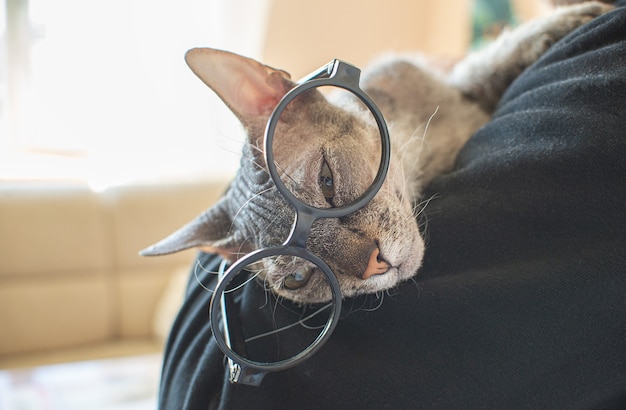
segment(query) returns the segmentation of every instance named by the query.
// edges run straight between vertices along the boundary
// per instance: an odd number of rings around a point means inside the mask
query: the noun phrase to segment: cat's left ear
[[[248,58],[229,52],[207,48],[195,48],[188,51],[185,56],[185,60],[193,72],[221,98],[245,126],[250,126],[261,121],[265,121],[280,100],[295,84],[287,72],[275,69]]]
[[[191,248],[199,248],[206,252],[218,254],[227,259],[232,259],[235,254],[241,250],[241,246],[245,239],[241,237],[241,232],[233,230],[232,220],[229,215],[227,204],[229,200],[227,194],[215,205],[164,239],[140,252],[140,256],[159,256],[174,253]]]

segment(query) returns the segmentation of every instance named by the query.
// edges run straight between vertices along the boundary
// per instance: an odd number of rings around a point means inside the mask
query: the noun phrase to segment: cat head
[[[167,254],[195,247],[233,261],[253,250],[284,243],[294,222],[294,212],[278,192],[267,172],[263,152],[263,136],[269,116],[282,97],[296,85],[285,71],[274,69],[250,59],[223,51],[203,48],[190,50],[186,55],[186,61],[194,73],[219,96],[240,120],[246,131],[247,141],[244,145],[241,166],[227,191],[217,204],[171,235],[141,252],[146,256]],[[333,101],[318,90],[314,89],[301,94],[289,104],[280,117],[274,137],[274,157],[282,179],[300,200],[320,208],[337,207],[352,201],[368,188],[377,173],[380,158],[380,138],[378,129],[368,110],[358,107],[355,99],[345,95]],[[344,297],[383,291],[414,275],[421,263],[424,248],[413,212],[413,203],[405,183],[401,165],[392,159],[392,163],[383,186],[374,199],[358,211],[345,217],[320,219],[314,223],[307,240],[307,248],[326,262],[336,275]],[[312,303],[327,301],[331,296],[329,288],[323,285],[324,275],[307,262],[282,256],[261,261],[263,281],[277,294],[297,302]]]

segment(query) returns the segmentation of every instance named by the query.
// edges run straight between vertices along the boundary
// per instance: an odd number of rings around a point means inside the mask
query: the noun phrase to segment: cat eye
[[[306,267],[308,268],[302,268],[291,274],[286,277],[283,286],[290,290],[296,290],[301,288],[306,285],[313,272],[312,268]]]
[[[319,183],[324,197],[329,204],[332,205],[331,201],[335,195],[333,176],[327,161],[323,159],[322,167],[319,176]]]
[[[225,271],[225,263],[220,267],[219,280],[213,292],[209,309],[209,320],[215,343],[227,357],[230,382],[259,386],[267,372],[280,371],[295,366],[314,355],[329,338],[338,323],[342,306],[342,295],[338,279],[326,262],[306,248],[307,240],[314,223],[321,218],[341,218],[355,212],[368,204],[382,187],[390,162],[390,143],[388,130],[381,112],[365,92],[359,88],[360,69],[349,64],[338,60],[334,60],[300,82],[281,99],[269,118],[266,129],[263,149],[267,170],[278,192],[295,212],[294,222],[287,238],[282,245],[261,248],[242,257]],[[356,96],[370,111],[380,133],[380,161],[378,171],[368,187],[340,206],[331,206],[336,194],[336,180],[329,163],[324,158],[318,176],[319,189],[331,207],[317,207],[299,200],[297,191],[292,191],[286,186],[291,182],[281,180],[280,168],[275,161],[273,149],[274,136],[280,116],[291,101],[301,94],[314,88],[327,86],[342,88]],[[306,266],[293,271],[283,280],[282,286],[296,293],[314,278],[316,288],[320,286],[325,295],[329,295],[330,302],[312,313],[307,312],[307,306],[298,306],[287,310],[297,316],[290,324],[269,323],[276,328],[253,335],[259,330],[263,317],[253,317],[255,313],[247,313],[246,317],[239,317],[239,305],[249,301],[241,296],[242,287],[253,280],[246,268],[267,258],[275,260],[282,255],[285,261],[298,260],[293,266]],[[277,346],[257,345],[261,340],[275,341]],[[270,303],[264,298],[261,305],[276,308],[277,304]],[[303,337],[302,332],[312,332]],[[243,320],[250,326],[243,327]]]

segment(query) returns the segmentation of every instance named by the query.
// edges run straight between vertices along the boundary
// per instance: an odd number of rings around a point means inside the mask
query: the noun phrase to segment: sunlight
[[[20,87],[19,105],[12,118],[11,153],[1,153],[0,178],[85,180],[97,191],[109,186],[137,181],[200,176],[206,178],[233,175],[238,165],[242,138],[240,126],[218,98],[199,81],[185,65],[183,57],[187,49],[198,46],[225,48],[256,57],[262,45],[266,2],[249,0],[223,1],[182,0],[175,3],[163,1],[128,0],[30,0],[29,9],[31,45],[29,78]]]

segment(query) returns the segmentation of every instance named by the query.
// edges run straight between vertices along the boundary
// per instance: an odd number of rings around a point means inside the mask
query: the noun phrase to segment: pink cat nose
[[[380,258],[380,252],[379,248],[375,248],[370,255],[366,269],[362,276],[362,280],[366,280],[374,275],[378,275],[386,273],[389,270],[390,266],[387,262]]]

